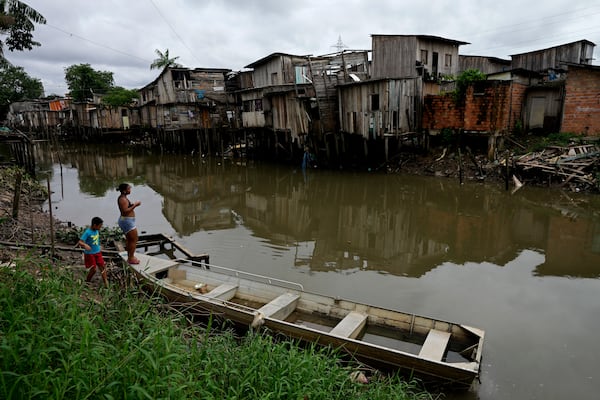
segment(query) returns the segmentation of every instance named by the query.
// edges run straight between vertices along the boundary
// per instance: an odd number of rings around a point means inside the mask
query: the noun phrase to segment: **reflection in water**
[[[195,157],[153,154],[144,150],[90,146],[60,149],[65,179],[60,178],[55,156],[47,149],[38,147],[38,165],[49,174],[57,174],[52,180],[54,214],[59,218],[82,226],[88,224],[92,212],[103,217],[108,227],[117,216],[115,187],[122,181],[133,183],[135,198],[144,201],[137,213],[141,230],[172,234],[193,252],[209,252],[214,263],[304,284],[309,290],[476,326],[486,330],[481,384],[463,395],[448,395],[447,399],[597,398],[597,334],[600,330],[600,303],[596,300],[600,284],[600,196],[579,196],[525,186],[513,195],[502,190],[502,185],[459,184],[445,179],[309,170],[303,175],[300,169],[269,165],[222,162]]]
[[[217,231],[242,225],[273,246],[296,247],[294,265],[315,271],[372,270],[403,276],[419,277],[443,263],[490,262],[502,266],[514,259],[523,249],[536,249],[545,253],[546,261],[535,270],[536,275],[595,277],[600,275],[600,228],[597,199],[591,197],[567,198],[565,194],[523,189],[514,196],[495,186],[459,185],[453,181],[391,175],[357,174],[310,170],[306,175],[285,167],[223,163],[200,158],[127,151],[116,152],[103,148],[89,146],[62,150],[63,162],[77,168],[81,192],[94,196],[112,195],[117,184],[122,181],[145,184],[162,197],[162,214],[179,236],[188,236],[199,231]],[[42,166],[52,162],[47,151],[39,151]]]

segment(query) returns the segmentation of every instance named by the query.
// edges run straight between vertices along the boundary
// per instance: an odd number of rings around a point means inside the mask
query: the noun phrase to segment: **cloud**
[[[269,54],[276,52],[319,55],[333,52],[339,36],[349,49],[371,49],[371,34],[428,34],[472,43],[460,48],[461,54],[487,55],[508,59],[510,55],[585,39],[600,44],[600,27],[596,22],[600,16],[600,6],[589,0],[573,0],[569,2],[547,0],[543,4],[510,0],[502,2],[483,0],[458,0],[451,2],[412,2],[392,0],[337,0],[325,1],[307,0],[300,2],[285,0],[142,0],[126,2],[114,0],[81,1],[77,0],[31,0],[25,2],[47,18],[47,26],[37,25],[33,37],[43,45],[31,51],[7,54],[7,58],[16,65],[23,66],[30,76],[41,79],[47,93],[64,94],[67,90],[64,80],[64,68],[74,64],[88,63],[95,69],[113,71],[116,85],[132,88],[142,87],[156,78],[157,71],[148,68],[155,58],[155,49],[166,50],[186,67],[227,68],[237,70]]]

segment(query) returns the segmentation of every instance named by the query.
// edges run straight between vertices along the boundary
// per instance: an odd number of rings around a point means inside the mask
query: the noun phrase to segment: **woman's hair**
[[[117,191],[118,191],[122,193],[127,190],[127,189],[130,185],[126,183],[122,183],[118,186]]]

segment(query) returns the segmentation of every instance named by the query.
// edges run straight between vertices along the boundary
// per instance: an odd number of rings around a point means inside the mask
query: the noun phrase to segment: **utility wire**
[[[166,18],[159,8],[158,7],[153,0],[150,0],[150,1],[158,13],[178,39],[194,58],[197,62],[201,63],[201,61],[197,58],[195,54],[185,42],[172,25]]]
[[[144,59],[127,52],[119,50],[101,43],[92,40],[76,34],[67,31],[59,27],[49,24],[44,25],[61,32],[69,36],[91,43],[95,45],[118,53],[122,55],[137,59],[146,62],[150,62],[146,59]]]

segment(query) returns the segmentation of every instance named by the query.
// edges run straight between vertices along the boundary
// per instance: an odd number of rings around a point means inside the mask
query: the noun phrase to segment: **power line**
[[[589,20],[591,16],[600,14],[600,11],[590,12],[589,11],[600,9],[600,5],[586,8],[575,9],[571,11],[552,15],[533,20],[524,21],[513,24],[503,26],[469,35],[471,37],[490,37],[497,36],[505,32],[515,33],[520,32],[523,34],[528,31],[533,30],[540,29],[540,22],[551,21],[542,25],[544,29],[551,33],[550,27],[557,24],[566,25],[566,21],[574,21],[578,19],[585,18]],[[557,41],[567,37],[572,38],[579,33],[596,34],[600,31],[589,31],[596,28],[595,26],[578,31],[572,31],[552,35],[552,34],[541,37],[530,38],[516,42],[511,42],[505,45],[486,47],[484,51],[488,51],[498,49],[506,49],[512,54],[518,54],[514,49],[519,47],[524,48],[526,44],[540,43],[543,48],[555,46]],[[469,51],[472,53],[480,53],[483,46],[480,45]]]
[[[178,39],[194,58],[197,62],[201,63],[201,61],[196,57],[194,53],[188,46],[177,32],[170,22],[169,22],[153,0],[150,0],[150,1],[158,13]]]
[[[49,24],[44,24],[47,26],[54,29],[59,31],[65,34],[93,44],[100,47],[116,52],[123,55],[143,61],[148,63],[148,60],[138,57],[130,53],[116,49],[112,47],[106,45],[89,39],[84,37],[65,30],[56,26]]]

